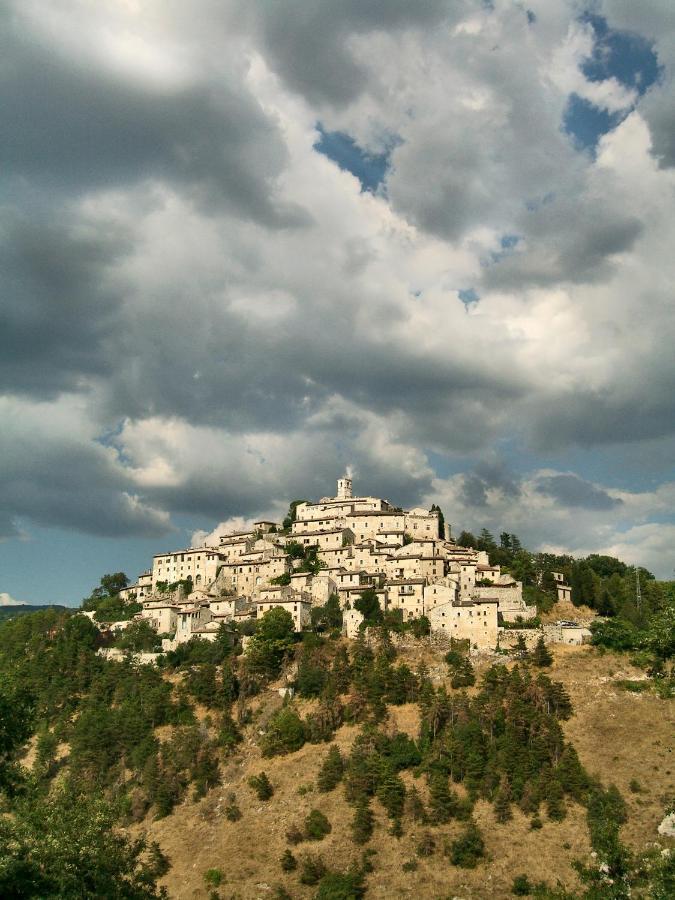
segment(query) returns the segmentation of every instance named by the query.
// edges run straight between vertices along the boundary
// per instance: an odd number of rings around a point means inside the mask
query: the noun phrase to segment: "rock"
[[[675,811],[666,816],[659,825],[657,830],[659,834],[669,837],[675,837]]]

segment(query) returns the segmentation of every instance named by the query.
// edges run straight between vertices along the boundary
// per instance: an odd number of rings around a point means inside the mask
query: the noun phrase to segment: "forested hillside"
[[[553,655],[553,673],[559,664],[569,687],[550,674],[552,659],[547,651],[470,657],[461,643],[440,649],[419,627],[402,630],[394,619],[374,627],[351,643],[341,637],[335,604],[317,614],[313,630],[294,636],[291,616],[281,609],[268,612],[253,628],[244,653],[241,642],[193,640],[161,658],[159,667],[105,660],[96,651],[112,638],[83,616],[51,609],[9,620],[0,626],[0,788],[4,814],[0,819],[0,897],[160,897],[170,889],[171,896],[341,898],[413,894],[417,880],[431,886],[453,882],[461,896],[529,895],[544,898],[673,897],[674,858],[655,845],[656,828],[638,848],[622,837],[644,805],[652,820],[672,810],[673,792],[647,787],[664,777],[664,739],[644,751],[658,776],[631,769],[632,798],[613,783],[622,770],[611,758],[611,742],[582,758],[574,740],[576,696],[584,706],[579,742],[600,726],[584,691],[590,678],[598,689],[594,704],[618,695],[621,722],[634,722],[636,743],[648,731],[636,716],[648,713],[659,736],[672,711],[675,614],[672,586],[644,576],[644,603],[632,609],[628,588],[633,572],[589,559],[583,562],[593,574],[594,600],[612,587],[612,615],[594,626],[594,647],[578,648],[577,657]],[[530,565],[533,590],[547,596],[546,572],[562,570],[561,558],[547,560],[512,546],[490,549],[509,556],[508,566]],[[192,847],[194,833],[204,831],[215,844],[226,836],[227,849],[194,874],[192,854],[208,855],[208,844]],[[113,595],[103,590],[94,600],[114,613]],[[551,848],[551,875],[534,858]],[[116,639],[133,651],[140,635]],[[514,858],[513,835],[529,849]]]

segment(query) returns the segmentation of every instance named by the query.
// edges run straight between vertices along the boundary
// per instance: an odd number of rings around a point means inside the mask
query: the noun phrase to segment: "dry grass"
[[[257,744],[258,730],[270,707],[280,705],[279,695],[271,691],[256,700],[260,715],[249,729],[241,751],[224,766],[222,785],[197,804],[189,799],[163,820],[142,824],[150,838],[158,841],[173,865],[163,880],[173,898],[207,898],[203,875],[208,868],[221,868],[224,880],[218,890],[222,898],[267,898],[276,885],[283,884],[293,898],[311,898],[317,890],[299,885],[297,873],[283,874],[278,861],[287,845],[285,833],[314,807],[325,813],[333,826],[332,833],[319,843],[310,842],[291,849],[296,856],[320,853],[331,868],[344,869],[361,858],[361,850],[351,842],[349,826],[353,812],[345,801],[340,787],[327,795],[312,791],[301,796],[297,787],[314,783],[328,745],[309,745],[289,756],[262,760]],[[600,656],[591,648],[556,648],[552,676],[566,684],[576,713],[565,725],[566,735],[573,741],[585,766],[606,782],[614,781],[627,799],[630,817],[622,838],[637,850],[657,839],[656,828],[663,815],[663,798],[673,791],[672,766],[673,704],[647,694],[630,694],[612,686],[612,680],[637,674],[622,656]],[[401,865],[412,857],[424,827],[406,823],[404,837],[397,839],[388,834],[388,822],[382,808],[374,802],[378,827],[369,846],[376,850],[375,871],[368,879],[368,898],[508,898],[514,876],[526,871],[532,880],[561,881],[569,890],[579,886],[571,863],[574,858],[588,858],[589,848],[584,809],[573,805],[561,825],[545,821],[542,830],[530,831],[529,819],[515,810],[513,821],[503,825],[496,824],[490,805],[480,801],[474,813],[484,835],[489,858],[474,870],[455,869],[443,854],[443,845],[461,829],[457,822],[433,830],[437,848],[435,855],[418,861],[418,870],[405,874]],[[248,777],[265,769],[276,791],[270,802],[261,804],[246,783]],[[418,727],[417,709],[412,706],[393,707],[390,724],[414,735]],[[440,679],[443,670],[438,654],[422,649],[400,654],[411,666],[422,658]],[[244,817],[237,823],[228,823],[224,813],[227,795],[233,790]],[[334,740],[346,753],[359,728],[344,726]],[[642,793],[632,793],[628,785],[635,778],[643,787]],[[422,796],[426,794],[423,779],[416,782]],[[478,664],[479,669],[489,665],[486,659]],[[412,775],[405,773],[406,782],[413,783]]]

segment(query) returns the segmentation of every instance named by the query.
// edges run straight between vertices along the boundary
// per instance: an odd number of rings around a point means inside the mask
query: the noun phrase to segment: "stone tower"
[[[352,478],[345,476],[337,480],[337,490],[336,499],[343,500],[352,498]]]

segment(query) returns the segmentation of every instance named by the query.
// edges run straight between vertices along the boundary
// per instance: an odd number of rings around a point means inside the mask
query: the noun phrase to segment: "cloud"
[[[17,600],[12,597],[9,593],[5,592],[0,592],[0,607],[5,606],[21,605],[24,601]]]
[[[3,5],[3,201],[0,207],[0,261],[6,302],[0,314],[0,374],[3,410],[0,533],[7,537],[38,524],[113,536],[166,534],[178,516],[203,517],[205,529],[236,516],[282,515],[291,497],[332,494],[334,478],[352,463],[364,489],[404,504],[442,499],[451,520],[523,530],[526,539],[573,547],[604,546],[668,513],[657,486],[672,479],[670,452],[647,454],[647,447],[672,448],[675,438],[672,285],[675,274],[669,120],[672,113],[672,4],[604,0],[597,8],[613,31],[634,32],[656,55],[661,74],[646,92],[598,54],[598,37],[573,6],[540,0],[533,17],[515,4],[298,2],[285,5],[253,2],[129,4],[31,0]],[[608,114],[614,127],[600,136],[594,155],[577,146],[563,126],[572,93]],[[319,151],[317,123],[364,159],[379,160],[369,192],[357,177]],[[627,463],[610,487],[589,478],[619,447]],[[516,473],[502,460],[525,459]],[[654,490],[640,493],[648,469]]]
[[[536,491],[551,497],[566,507],[578,507],[595,510],[609,510],[622,503],[620,498],[613,497],[604,490],[574,474],[559,474],[561,475],[541,476],[536,485]]]

